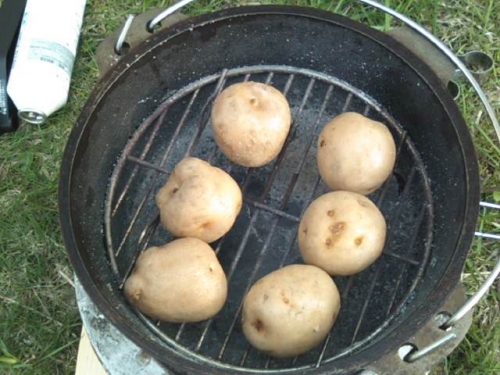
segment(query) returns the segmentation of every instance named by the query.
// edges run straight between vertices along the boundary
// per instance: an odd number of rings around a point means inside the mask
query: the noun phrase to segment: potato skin
[[[338,315],[340,308],[340,297],[337,287],[329,275],[317,267],[306,265],[290,265],[269,274],[262,278],[253,285],[245,297],[243,305],[242,316],[243,333],[249,342],[256,348],[274,357],[292,357],[306,352],[321,343],[330,331]]]
[[[212,317],[218,313],[224,305],[227,295],[227,282],[225,274],[212,248],[204,242],[195,238],[182,238],[158,247],[151,247],[146,250],[138,257],[134,270],[125,283],[124,288],[125,295],[132,304],[145,314],[153,318],[171,322],[198,322]]]
[[[394,167],[396,156],[396,148],[393,137],[389,130],[384,124],[372,120],[360,114],[352,112],[347,112],[336,117],[326,124],[320,134],[318,141],[317,162],[320,175],[326,184],[333,190],[343,190],[355,192],[365,195],[369,194],[379,188],[390,175]]]
[[[355,193],[343,191],[337,191],[322,195],[311,203],[305,212],[299,224],[298,243],[300,251],[305,263],[314,265],[321,268],[331,275],[350,275],[360,272],[374,262],[382,253],[386,236],[386,223],[382,214],[373,202],[365,196]]]
[[[158,192],[156,196],[156,203],[160,211],[161,221],[163,225],[169,232],[178,237],[195,237],[209,243],[220,238],[229,231],[242,207],[242,194],[240,188],[231,176],[222,170],[198,158],[188,157],[179,162],[165,184]]]
[[[251,81],[233,84],[225,89],[217,96],[212,109],[211,116],[214,139],[224,155],[230,160],[237,164],[248,167],[258,167],[268,163],[277,156],[283,147],[291,126],[291,115],[288,102],[282,93],[270,85]]]

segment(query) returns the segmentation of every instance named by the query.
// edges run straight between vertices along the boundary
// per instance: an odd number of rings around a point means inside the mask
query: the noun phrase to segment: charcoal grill
[[[454,291],[471,241],[478,213],[479,190],[477,166],[473,145],[462,117],[442,83],[422,61],[391,38],[339,16],[304,8],[268,6],[232,9],[180,23],[170,30],[158,32],[124,59],[99,83],[70,137],[61,174],[61,221],[70,258],[85,289],[110,321],[153,357],[177,373],[196,374],[276,373],[283,374],[320,374],[355,373],[405,344],[421,328],[440,313]],[[345,111],[356,111],[388,125],[397,145],[397,161],[393,175],[370,198],[378,205],[388,222],[388,236],[382,257],[364,272],[350,277],[334,277],[342,296],[343,306],[336,324],[322,345],[294,359],[273,359],[250,347],[241,332],[240,313],[243,295],[257,279],[283,265],[301,262],[296,243],[297,225],[309,202],[328,191],[317,174],[315,157],[317,136],[324,122]],[[153,197],[176,165],[186,155],[199,157],[229,172],[242,188],[245,204],[231,232],[212,245],[229,279],[228,301],[215,318],[196,324],[172,324],[149,319],[129,305],[121,291],[139,253],[149,246],[166,243],[173,238],[161,227]],[[230,84],[247,80],[265,82],[283,91],[291,106],[293,118],[292,130],[278,159],[263,167],[250,170],[230,163],[215,146],[209,123],[211,105],[217,93]],[[270,43],[266,57],[256,50],[260,43]],[[236,38],[248,40],[244,47],[227,44]],[[302,53],[303,43],[318,38]],[[294,26],[292,34],[281,25]],[[348,58],[361,59],[354,66]],[[155,79],[153,86],[142,84]]]
[[[371,98],[342,81],[309,70],[278,66],[261,66],[229,70],[194,83],[172,95],[137,130],[127,145],[112,174],[106,207],[106,236],[108,252],[114,272],[122,287],[139,253],[152,244],[167,243],[174,238],[161,228],[153,197],[178,162],[185,156],[196,156],[224,169],[233,176],[242,188],[245,205],[231,232],[213,245],[230,282],[228,302],[222,312],[214,318],[199,324],[173,324],[152,322],[139,314],[144,322],[162,339],[176,345],[180,344],[196,353],[236,366],[245,366],[262,369],[290,366],[296,368],[319,367],[324,361],[344,357],[365,344],[396,317],[395,313],[406,303],[427,266],[432,239],[433,205],[424,166],[415,148],[400,125]],[[356,111],[386,123],[390,128],[398,145],[398,159],[393,176],[373,197],[386,218],[389,226],[386,250],[381,260],[366,272],[347,278],[336,278],[344,303],[337,325],[323,346],[312,353],[294,361],[273,360],[251,349],[246,342],[239,326],[241,305],[244,294],[257,279],[283,265],[301,262],[296,242],[297,228],[301,215],[311,201],[329,190],[316,173],[316,140],[322,125],[335,115],[346,111]],[[290,102],[294,120],[290,136],[277,160],[264,168],[250,169],[236,166],[225,159],[214,142],[208,118],[212,100],[222,88],[232,83],[249,79],[270,84],[281,89]],[[372,317],[369,321],[364,319],[368,308]],[[127,205],[126,198],[130,194],[135,198]],[[201,113],[193,112],[193,108],[205,108]],[[172,134],[165,139],[162,133]]]

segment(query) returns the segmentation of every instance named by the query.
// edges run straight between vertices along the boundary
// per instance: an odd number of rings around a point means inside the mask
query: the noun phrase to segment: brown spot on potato
[[[269,298],[268,294],[264,294],[263,297],[263,302],[266,302],[268,299]]]
[[[289,304],[290,302],[289,298],[287,298],[284,291],[282,289],[280,293],[282,301],[286,304]]]
[[[250,104],[253,106],[257,106],[258,104],[258,100],[255,98],[251,98],[250,100]]]
[[[176,188],[172,189],[172,195],[174,195],[179,189],[180,188]]]
[[[308,229],[306,228],[308,227],[304,227],[302,230],[302,231],[304,235],[307,234]]]
[[[206,229],[210,227],[211,223],[212,222],[206,222],[202,224],[200,228],[202,229]]]
[[[327,214],[329,217],[333,217],[335,215],[335,211],[332,209],[333,210],[329,210],[328,209]]]
[[[132,299],[136,301],[137,301],[141,299],[142,291],[139,289],[135,290],[131,295]]]
[[[363,240],[363,236],[359,236],[361,237],[357,237],[354,242],[355,242],[356,247],[357,246],[360,246],[362,244]]]
[[[327,238],[325,242],[325,244],[328,248],[329,247],[331,246],[332,240],[329,238]]]
[[[326,144],[325,140],[321,140],[320,143],[320,147],[324,147]]]
[[[345,222],[337,222],[335,223],[329,227],[330,232],[334,235],[336,236],[340,234],[343,230],[345,226]]]
[[[263,322],[259,319],[255,319],[251,324],[255,329],[256,331],[260,332],[264,330],[264,326]]]

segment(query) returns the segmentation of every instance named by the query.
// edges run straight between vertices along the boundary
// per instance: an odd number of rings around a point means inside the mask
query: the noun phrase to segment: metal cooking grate
[[[371,98],[342,81],[312,71],[281,66],[257,66],[230,70],[203,79],[167,96],[154,113],[140,125],[130,139],[113,172],[106,203],[105,222],[106,241],[112,267],[121,289],[139,254],[149,246],[166,243],[173,238],[159,225],[159,214],[154,202],[154,196],[175,166],[185,156],[190,155],[202,158],[230,173],[243,190],[244,206],[234,226],[226,236],[212,244],[225,271],[229,282],[228,299],[222,311],[214,319],[194,324],[175,324],[153,321],[138,313],[151,330],[167,344],[178,348],[203,361],[217,361],[229,365],[257,369],[300,368],[313,367],[349,354],[376,339],[377,335],[397,320],[398,313],[409,300],[427,265],[432,237],[433,206],[424,167],[414,147],[401,126]],[[306,354],[292,359],[273,359],[250,347],[241,332],[240,311],[244,294],[256,280],[275,269],[291,263],[301,263],[296,241],[297,228],[302,214],[312,200],[328,191],[318,176],[315,157],[317,137],[322,127],[330,118],[344,111],[357,111],[388,125],[398,145],[398,155],[395,170],[386,183],[370,197],[380,208],[387,220],[388,234],[384,253],[376,263],[358,275],[334,278],[342,296],[343,305],[337,323],[323,344]],[[272,84],[286,95],[291,107],[294,121],[283,151],[275,161],[261,168],[244,168],[231,163],[221,154],[213,140],[209,122],[212,100],[225,86],[243,80],[253,80]]]

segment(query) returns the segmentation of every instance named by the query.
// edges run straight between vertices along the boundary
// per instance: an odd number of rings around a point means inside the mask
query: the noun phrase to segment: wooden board
[[[103,367],[100,362],[89,340],[84,328],[82,328],[81,338],[80,340],[77,358],[76,368],[75,375],[108,375],[107,371]]]

